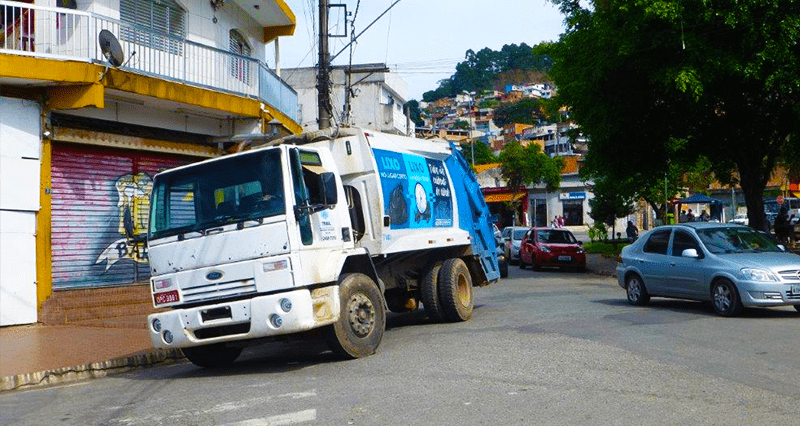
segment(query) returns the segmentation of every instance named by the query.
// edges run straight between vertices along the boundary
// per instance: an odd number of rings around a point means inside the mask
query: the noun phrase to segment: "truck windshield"
[[[284,214],[285,209],[280,149],[271,149],[205,163],[161,174],[155,178],[150,210],[149,237],[153,239],[193,232],[199,232],[212,227]]]

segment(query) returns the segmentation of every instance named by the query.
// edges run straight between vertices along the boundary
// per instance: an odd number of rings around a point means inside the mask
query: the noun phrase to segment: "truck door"
[[[291,148],[289,152],[292,172],[292,184],[294,195],[294,214],[297,219],[302,245],[299,249],[304,272],[314,273],[305,277],[315,282],[336,280],[339,265],[336,260],[340,256],[345,243],[351,242],[351,232],[348,221],[342,217],[347,214],[347,207],[343,196],[339,197],[343,191],[338,176],[323,165],[319,152],[312,149]]]

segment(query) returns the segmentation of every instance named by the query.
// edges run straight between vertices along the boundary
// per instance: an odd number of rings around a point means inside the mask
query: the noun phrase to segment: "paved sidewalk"
[[[0,392],[18,389],[23,389],[97,377],[128,371],[132,369],[163,362],[173,362],[183,357],[178,350],[167,351],[153,349],[147,329],[127,329],[71,326],[48,326],[40,324],[0,328]]]

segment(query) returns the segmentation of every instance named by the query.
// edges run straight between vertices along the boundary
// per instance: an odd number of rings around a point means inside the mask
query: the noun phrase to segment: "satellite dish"
[[[114,67],[118,67],[122,65],[124,61],[124,54],[121,45],[115,36],[109,31],[104,29],[100,32],[98,37],[101,50],[104,56]]]

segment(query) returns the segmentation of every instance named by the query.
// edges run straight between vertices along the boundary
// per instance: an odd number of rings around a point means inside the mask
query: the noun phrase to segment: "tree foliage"
[[[472,163],[472,156],[474,153],[474,164],[489,164],[498,162],[498,157],[493,152],[489,146],[479,141],[475,141],[468,143],[461,143],[462,151],[468,162]]]
[[[441,98],[455,96],[463,91],[474,92],[493,89],[497,76],[513,70],[539,70],[546,71],[552,64],[551,58],[543,54],[533,54],[535,48],[537,52],[545,52],[547,48],[541,47],[533,48],[524,43],[518,45],[514,44],[504,45],[498,52],[486,47],[476,52],[470,49],[465,53],[465,60],[457,64],[455,73],[450,77],[440,81],[438,89],[423,93],[423,101],[430,102]]]
[[[518,101],[509,103],[505,103],[495,108],[493,117],[494,123],[498,126],[502,127],[508,124],[518,123],[523,124],[537,124],[545,120],[546,118],[538,99],[532,98],[524,98]]]
[[[410,100],[404,105],[404,109],[408,110],[409,115],[410,119],[414,122],[416,126],[420,127],[424,126],[424,122],[421,116],[421,110],[419,106],[419,102],[416,100]]]
[[[797,168],[799,160],[800,101],[800,2],[788,0],[740,0],[736,2],[627,0],[594,1],[592,10],[582,7],[579,0],[553,0],[566,16],[567,30],[551,52],[556,62],[550,73],[559,88],[559,99],[570,107],[572,115],[590,139],[585,171],[621,183],[620,187],[633,194],[647,192],[662,185],[660,181],[679,170],[692,170],[701,158],[707,158],[716,179],[726,184],[737,176],[744,193],[751,225],[766,223],[762,196],[767,182],[778,162]]]
[[[561,171],[565,165],[561,157],[551,158],[542,152],[537,144],[530,144],[524,147],[515,141],[505,146],[498,157],[501,164],[501,175],[506,182],[506,186],[513,189],[528,185],[545,184],[549,191],[553,191],[559,187],[561,179]]]
[[[601,178],[594,181],[592,191],[595,197],[588,201],[590,208],[589,214],[596,222],[600,222],[613,227],[617,218],[621,218],[631,214],[634,210],[634,200],[632,197],[623,195],[616,187],[616,183],[606,178]]]

